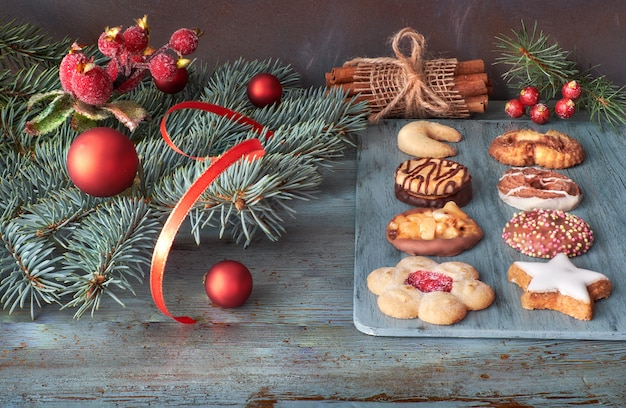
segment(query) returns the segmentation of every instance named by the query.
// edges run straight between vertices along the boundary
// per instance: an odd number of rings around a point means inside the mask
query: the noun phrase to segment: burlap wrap
[[[393,37],[392,47],[396,57],[368,58],[357,58],[346,62],[343,66],[355,66],[353,90],[366,96],[371,110],[369,121],[375,123],[384,118],[468,118],[470,114],[464,99],[457,91],[453,90],[457,59],[445,59],[423,60],[425,49],[425,40],[422,35],[409,28],[404,28]],[[410,40],[411,50],[409,55],[405,55],[399,48],[402,40]]]

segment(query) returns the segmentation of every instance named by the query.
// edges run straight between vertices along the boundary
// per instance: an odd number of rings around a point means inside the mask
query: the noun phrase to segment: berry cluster
[[[100,106],[108,102],[114,93],[123,94],[133,90],[150,73],[155,85],[164,92],[175,93],[183,89],[187,82],[187,67],[189,60],[184,57],[196,51],[200,34],[199,30],[184,28],[176,30],[171,36],[168,43],[156,50],[149,45],[150,31],[146,16],[136,20],[136,24],[123,30],[122,26],[106,28],[97,41],[99,51],[109,59],[105,67],[98,66],[93,59],[83,53],[82,47],[75,43],[60,64],[59,78],[64,91],[70,93],[79,100],[89,105]]]
[[[547,104],[540,102],[540,92],[535,86],[526,86],[520,92],[519,97],[508,101],[505,106],[505,111],[511,118],[519,118],[526,114],[528,109],[528,115],[532,121],[538,124],[544,124],[550,119],[551,111]],[[563,97],[555,103],[554,110],[555,114],[562,119],[570,118],[576,111],[576,100],[582,95],[582,89],[580,85],[575,79],[564,84],[561,91]]]

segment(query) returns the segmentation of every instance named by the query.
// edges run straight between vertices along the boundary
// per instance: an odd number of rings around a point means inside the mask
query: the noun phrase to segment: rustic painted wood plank
[[[458,129],[465,139],[457,144],[459,154],[452,159],[469,167],[475,197],[463,208],[483,229],[485,236],[476,247],[455,257],[433,257],[438,263],[452,260],[470,263],[480,272],[482,280],[491,285],[496,293],[495,303],[486,310],[471,313],[461,322],[451,326],[441,326],[426,324],[418,319],[404,320],[390,318],[379,312],[375,297],[366,287],[366,277],[371,271],[381,266],[393,266],[406,255],[387,243],[384,235],[387,222],[396,214],[411,208],[394,197],[393,174],[398,164],[410,157],[397,149],[396,136],[400,128],[408,122],[395,120],[371,128],[361,137],[358,162],[355,275],[355,323],[360,330],[368,334],[391,336],[428,336],[529,338],[610,339],[626,339],[626,275],[620,272],[626,262],[626,245],[622,231],[626,230],[626,219],[623,214],[623,207],[626,202],[626,165],[624,158],[626,139],[623,134],[604,132],[594,123],[575,121],[554,121],[549,125],[533,127],[541,132],[551,128],[562,131],[578,139],[586,150],[587,157],[582,164],[562,171],[580,185],[584,193],[582,204],[571,212],[586,220],[594,230],[595,242],[589,253],[571,259],[577,266],[605,273],[613,282],[614,290],[610,298],[596,303],[594,320],[583,322],[554,311],[526,311],[519,306],[520,289],[507,281],[507,269],[514,260],[547,262],[523,255],[507,246],[500,237],[503,226],[518,211],[498,199],[496,185],[501,174],[508,168],[489,156],[487,150],[494,137],[508,130],[528,126],[528,121],[498,121],[486,120],[441,122]]]
[[[326,406],[385,406],[390,402],[421,402],[453,407],[571,405],[620,406],[626,398],[626,341],[589,341],[380,337],[361,334],[353,325],[356,160],[354,150],[330,172],[326,172],[319,199],[296,204],[297,218],[288,222],[286,237],[275,243],[261,239],[245,250],[229,241],[218,241],[208,236],[197,247],[189,235],[179,235],[166,270],[165,293],[171,310],[200,318],[198,326],[183,326],[163,316],[153,305],[147,285],[137,286],[137,298],[127,298],[126,309],[107,302],[93,318],[86,316],[77,321],[71,319],[72,311],[58,312],[53,305],[42,310],[33,323],[27,312],[0,316],[0,407],[67,407],[112,406],[138,407],[153,406],[200,406],[301,407]],[[251,267],[256,285],[249,302],[239,309],[223,310],[211,307],[201,285],[202,276],[211,264],[223,258],[239,259]]]

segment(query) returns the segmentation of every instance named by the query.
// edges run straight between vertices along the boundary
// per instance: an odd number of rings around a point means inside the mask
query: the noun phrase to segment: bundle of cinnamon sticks
[[[457,62],[451,87],[447,91],[451,93],[460,95],[465,102],[467,109],[470,113],[483,113],[487,108],[489,96],[492,92],[492,84],[485,70],[485,65],[483,59],[475,59],[473,60],[459,61]],[[325,74],[326,86],[330,88],[338,87],[346,91],[348,97],[354,97],[366,101],[371,101],[372,96],[366,86],[363,86],[362,82],[355,81],[355,75],[357,71],[357,66],[353,65],[346,65],[333,68]]]

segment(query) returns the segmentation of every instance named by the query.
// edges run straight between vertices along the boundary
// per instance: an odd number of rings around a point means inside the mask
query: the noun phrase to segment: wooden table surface
[[[350,148],[345,158],[336,162],[332,171],[324,171],[324,181],[316,200],[294,204],[298,214],[287,222],[287,233],[278,243],[260,239],[246,249],[206,234],[198,247],[190,235],[181,233],[174,244],[165,275],[164,288],[170,312],[199,318],[197,325],[182,325],[164,316],[154,307],[147,283],[137,288],[137,297],[127,296],[125,309],[109,301],[94,315],[72,320],[73,311],[59,311],[54,305],[43,308],[32,322],[28,310],[0,314],[0,406],[107,406],[246,406],[257,407],[288,406],[304,407],[324,405],[343,406],[365,401],[371,407],[392,402],[419,402],[453,407],[488,406],[620,406],[626,402],[626,341],[380,337],[363,334],[354,327],[353,314],[355,247],[355,221],[356,149]],[[250,300],[240,308],[224,310],[211,306],[201,282],[204,274],[214,262],[227,258],[239,260],[252,270],[255,286]],[[605,142],[623,151],[623,133],[607,135]],[[617,185],[619,196],[623,197],[624,183]]]

